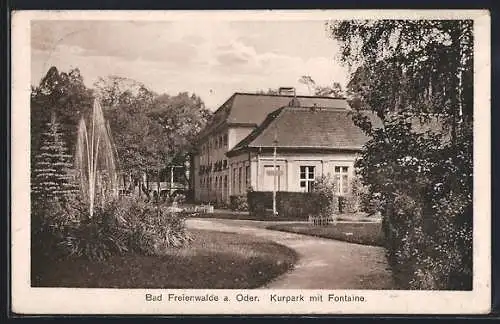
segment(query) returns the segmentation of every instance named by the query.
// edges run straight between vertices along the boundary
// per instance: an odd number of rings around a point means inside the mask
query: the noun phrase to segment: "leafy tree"
[[[106,107],[114,107],[120,105],[128,105],[128,106],[144,110],[149,106],[157,95],[142,83],[132,79],[115,75],[111,75],[106,77],[100,77],[94,84],[96,94],[101,100],[101,104]]]
[[[149,176],[158,176],[161,170],[173,162],[180,163],[185,162],[186,154],[192,147],[196,135],[203,128],[211,114],[205,107],[203,101],[196,94],[183,93],[173,96],[165,94],[159,95],[150,90],[140,83],[131,79],[114,76],[102,78],[95,83],[96,91],[100,96],[114,136],[121,170],[130,174],[138,181],[145,172]]]
[[[473,45],[472,20],[361,20],[359,21],[342,21],[329,24],[328,27],[333,37],[341,43],[341,58],[344,63],[356,70],[350,83],[350,91],[357,94],[362,104],[375,111],[383,119],[388,112],[408,110],[416,112],[437,113],[448,115],[447,123],[451,126],[452,138],[456,138],[456,126],[462,122],[471,123],[473,110],[472,95],[473,68],[472,61]]]
[[[332,86],[325,86],[317,85],[315,81],[308,75],[305,75],[299,78],[299,82],[305,84],[308,88],[310,93],[314,93],[315,96],[332,97],[338,98],[340,97],[344,97],[344,93],[341,85],[337,82],[332,82]]]
[[[57,114],[63,138],[68,145],[69,153],[73,153],[76,145],[77,129],[80,118],[91,110],[93,96],[92,91],[85,86],[82,77],[78,68],[73,69],[68,72],[59,72],[56,67],[51,67],[36,87],[32,87],[31,94],[31,137],[32,157],[35,155],[39,146],[40,134],[44,125],[50,121],[52,113]]]
[[[204,104],[200,97],[195,94],[190,94],[186,92],[182,92],[175,96],[171,96],[164,94],[155,98],[148,113],[149,117],[157,121],[163,127],[167,134],[170,145],[175,151],[180,152],[190,151],[193,147],[195,137],[205,126],[211,115],[210,111],[206,109]]]
[[[353,98],[355,108],[374,111],[383,121],[383,127],[375,128],[366,113],[354,115],[354,120],[371,138],[365,146],[356,165],[363,181],[368,185],[371,196],[379,200],[387,242],[389,261],[398,282],[408,288],[431,289],[470,289],[472,284],[472,100],[472,59],[473,45],[471,21],[371,20],[334,22],[328,26],[334,38],[341,42],[341,60],[354,70],[347,91]]]
[[[279,94],[279,90],[277,89],[268,88],[267,90],[260,90],[256,91],[257,94],[272,95],[277,95]]]
[[[34,167],[32,169],[32,195],[37,200],[49,200],[55,198],[63,198],[68,197],[78,191],[78,187],[74,179],[72,157],[68,152],[61,129],[61,125],[56,121],[55,114],[53,114],[51,121],[46,124],[46,131],[41,133],[41,147],[35,157]]]

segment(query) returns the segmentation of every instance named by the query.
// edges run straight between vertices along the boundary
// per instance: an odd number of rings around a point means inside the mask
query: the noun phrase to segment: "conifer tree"
[[[72,171],[73,167],[71,154],[68,154],[68,149],[63,137],[61,130],[61,126],[56,120],[55,114],[52,115],[51,121],[46,124],[45,131],[41,133],[40,147],[35,157],[34,165],[32,169],[32,194],[35,199],[47,200],[55,198],[65,198],[77,192],[78,188],[74,180]]]

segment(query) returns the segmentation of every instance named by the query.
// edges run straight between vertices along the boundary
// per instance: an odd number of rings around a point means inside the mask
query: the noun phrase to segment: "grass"
[[[202,213],[196,214],[195,218],[212,218],[225,219],[248,220],[271,221],[301,221],[296,217],[274,216],[270,215],[272,214],[266,215],[259,214],[255,215],[250,215],[249,213],[241,212],[232,212],[230,209],[226,212]],[[307,220],[307,216],[304,216],[303,221]]]
[[[268,226],[268,229],[295,233],[308,235],[337,240],[366,245],[383,246],[384,241],[382,232],[381,223],[370,222],[366,222],[362,223],[339,223],[322,226],[315,226],[308,223],[301,223],[279,224]]]
[[[278,244],[248,235],[200,230],[189,230],[194,238],[190,246],[172,250],[166,256],[147,256],[136,254],[129,254],[122,256],[114,256],[103,262],[93,262],[80,258],[70,258],[58,260],[46,260],[41,267],[32,266],[32,286],[41,287],[74,287],[97,288],[174,288],[197,289],[243,289],[260,287],[279,275],[291,270],[298,257],[294,251]]]
[[[296,218],[298,217],[289,216],[289,217],[280,215],[276,216],[272,216],[271,214],[260,214],[252,215],[247,212],[234,212],[229,210],[222,212],[218,211],[213,213],[199,213],[193,217],[200,218],[212,218],[225,219],[248,220],[271,221],[307,221],[309,217],[305,216],[301,219]],[[378,216],[369,216],[365,213],[344,213],[338,215],[336,219],[339,221],[368,222],[376,222],[382,219]]]

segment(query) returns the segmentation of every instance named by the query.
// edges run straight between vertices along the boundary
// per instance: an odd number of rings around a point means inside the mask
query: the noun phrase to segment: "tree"
[[[257,94],[272,95],[277,95],[279,94],[279,90],[270,88],[266,89],[268,90],[260,90],[256,91]]]
[[[140,181],[142,174],[146,173],[148,180],[151,175],[159,175],[160,171],[174,161],[178,162],[186,160],[185,153],[192,149],[195,137],[205,125],[211,113],[205,107],[200,97],[184,92],[174,96],[166,94],[158,95],[139,82],[126,78],[111,76],[104,78],[100,78],[96,84],[96,92],[102,100],[106,115],[110,123],[110,127],[114,135],[120,169]]]
[[[354,114],[354,120],[371,138],[365,146],[356,165],[364,183],[368,185],[371,197],[380,199],[389,260],[397,279],[408,288],[433,289],[472,289],[472,165],[473,161],[472,136],[472,58],[473,46],[472,21],[420,20],[335,21],[328,26],[333,38],[341,42],[341,61],[355,71],[347,88],[358,110],[372,110],[383,120],[383,128],[374,128],[366,114]]]
[[[142,83],[132,79],[115,75],[111,75],[106,77],[99,77],[98,79],[94,84],[96,94],[101,100],[102,105],[105,107],[114,107],[122,104],[145,110],[147,106],[151,104],[154,99],[157,95]]]
[[[55,198],[59,198],[63,199],[77,192],[78,188],[74,179],[72,157],[69,153],[61,130],[61,126],[56,120],[55,114],[53,114],[51,121],[46,124],[46,131],[41,133],[41,146],[35,157],[34,167],[32,169],[32,195],[37,200],[50,200]]]
[[[206,125],[211,115],[210,111],[206,109],[204,104],[200,97],[195,94],[190,94],[187,92],[181,92],[175,96],[171,96],[164,94],[155,98],[148,113],[149,117],[159,122],[166,131],[170,145],[175,150],[179,152],[184,152],[192,150],[196,136]]]
[[[325,86],[317,85],[315,81],[308,75],[305,75],[299,78],[299,82],[304,84],[309,88],[309,93],[313,93],[315,96],[332,97],[339,98],[344,97],[344,93],[341,85],[337,82],[332,82],[332,86]]]
[[[50,121],[52,113],[57,114],[60,125],[60,130],[65,141],[68,145],[69,153],[73,154],[76,144],[76,138],[78,123],[82,115],[86,115],[91,110],[93,96],[92,91],[85,86],[82,77],[78,68],[73,69],[68,72],[59,72],[56,67],[51,67],[36,87],[32,87],[31,94],[31,136],[32,158],[36,153],[39,147],[40,133],[44,125]]]
[[[364,20],[360,21],[340,21],[327,25],[333,37],[341,42],[341,60],[356,71],[351,79],[350,90],[358,94],[365,105],[376,111],[382,119],[388,112],[407,110],[418,112],[439,113],[449,115],[448,122],[452,128],[452,137],[455,137],[457,124],[472,121],[472,88],[473,70],[472,59],[473,47],[472,20]]]

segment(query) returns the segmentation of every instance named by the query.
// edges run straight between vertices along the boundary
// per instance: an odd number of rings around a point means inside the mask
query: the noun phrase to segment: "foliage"
[[[187,157],[185,152],[189,151],[197,134],[204,126],[212,114],[205,108],[202,99],[194,94],[183,93],[173,96],[165,94],[156,94],[141,83],[131,79],[117,76],[101,77],[94,85],[94,89],[87,88],[78,69],[73,69],[68,72],[59,72],[56,67],[51,67],[38,86],[32,88],[31,97],[31,132],[32,164],[40,146],[40,136],[43,126],[49,121],[52,113],[57,114],[61,127],[61,132],[65,142],[68,143],[69,154],[73,155],[76,143],[78,124],[80,117],[90,114],[94,97],[98,97],[102,104],[105,116],[114,135],[120,170],[132,174],[134,179],[138,180],[141,173],[155,173],[170,163],[183,164]]]
[[[234,195],[230,196],[230,208],[231,210],[242,211],[248,211],[248,206],[247,195]]]
[[[268,88],[267,90],[260,90],[256,91],[256,94],[273,95],[279,95],[279,90],[277,89]]]
[[[70,223],[78,220],[76,211],[78,204],[75,197],[64,200],[55,197],[51,199],[32,199],[31,222],[30,226],[31,230],[31,255],[35,258],[44,259],[51,255],[57,257],[62,256],[65,254],[59,243],[64,239],[64,230]]]
[[[191,241],[191,237],[186,230],[185,221],[186,216],[180,213],[175,213],[167,211],[167,206],[155,204],[147,203],[141,200],[129,197],[121,199],[115,212],[116,216],[127,235],[128,239],[128,246],[133,250],[146,255],[163,255],[169,252],[170,248],[183,246]]]
[[[30,120],[31,130],[31,140],[32,154],[35,155],[39,147],[40,135],[45,124],[51,120],[52,114],[56,114],[61,125],[61,131],[64,140],[68,145],[69,153],[72,154],[76,145],[76,136],[78,123],[81,117],[85,115],[91,110],[93,96],[92,91],[85,86],[82,77],[78,68],[72,69],[68,72],[59,72],[56,67],[51,67],[36,87],[32,87],[31,92],[31,116]]]
[[[468,122],[472,121],[473,104],[472,94],[473,67],[472,63],[473,43],[472,20],[359,20],[334,22],[327,26],[333,37],[341,43],[341,60],[355,70],[347,90],[358,100],[358,108],[374,110],[382,119],[388,112],[407,110],[448,115],[451,126],[461,120]]]
[[[161,257],[143,255],[135,253],[112,257],[102,262],[91,261],[81,258],[58,259],[42,262],[31,271],[32,279],[31,286],[36,287],[105,288],[174,289],[246,289],[261,287],[276,277],[291,269],[299,257],[293,250],[260,237],[246,234],[203,230],[190,230],[194,239],[188,248],[171,249],[168,254]]]
[[[332,82],[332,86],[326,86],[318,85],[309,75],[305,75],[300,77],[298,82],[305,84],[308,88],[310,93],[313,92],[315,96],[329,97],[342,98],[345,96],[340,83],[336,82]]]
[[[458,134],[460,139],[459,154],[454,156],[458,149],[445,140],[445,135],[429,133],[425,136],[413,132],[411,125],[406,119],[393,118],[386,121],[384,130],[375,131],[372,138],[367,144],[361,159],[357,163],[364,180],[369,183],[372,196],[379,197],[387,243],[389,261],[396,274],[404,272],[403,278],[410,278],[410,288],[431,289],[469,289],[472,269],[472,131],[464,129]]]
[[[308,215],[318,215],[322,212],[325,212],[325,203],[327,198],[318,193],[300,192],[284,192],[280,191],[276,193],[276,207],[279,218],[307,220]],[[273,213],[268,210],[272,209],[272,192],[254,191],[249,191],[247,194],[248,209],[251,216],[257,216],[270,215]],[[331,202],[326,203],[330,204]]]
[[[375,128],[366,116],[354,113],[354,122],[372,138],[365,146],[357,166],[364,182],[368,187],[372,207],[378,206],[382,214],[389,261],[399,284],[408,288],[427,289],[471,289],[472,271],[472,128],[473,114],[472,93],[473,75],[472,54],[473,50],[472,21],[458,20],[364,20],[334,22],[328,26],[333,38],[341,42],[341,60],[355,70],[348,88],[354,108],[373,110],[383,122],[383,127]]]
[[[339,197],[339,204],[343,203],[342,210],[343,212],[352,213],[365,212],[371,215],[375,213],[376,211],[373,206],[376,202],[371,196],[369,192],[369,186],[364,185],[360,178],[356,176],[351,179],[350,184],[350,190],[349,194]]]
[[[78,188],[72,173],[73,167],[71,155],[68,154],[68,150],[62,133],[60,124],[57,122],[54,114],[50,122],[46,124],[45,131],[41,133],[41,145],[34,159],[34,164],[31,174],[31,191],[33,200],[50,200],[57,196],[61,198],[65,198],[78,192]]]
[[[60,244],[66,253],[72,256],[83,257],[91,260],[102,261],[113,255],[122,255],[128,251],[127,233],[122,229],[115,216],[117,205],[117,201],[108,201],[95,207],[93,217],[86,217],[88,212],[86,208],[79,210],[80,214],[78,219],[67,224],[63,229],[63,236]]]
[[[181,204],[185,203],[186,201],[186,197],[185,195],[181,193],[178,193],[174,196],[173,201],[174,202],[180,205]]]
[[[330,175],[323,175],[315,179],[313,191],[316,195],[315,203],[317,204],[318,208],[318,215],[324,217],[328,217],[333,216],[336,211],[338,211],[339,202],[336,193],[336,188],[334,180]]]
[[[156,174],[169,164],[184,164],[187,157],[185,153],[191,149],[196,136],[206,123],[211,114],[205,107],[200,97],[184,92],[174,96],[166,94],[157,94],[150,90],[143,84],[130,79],[114,76],[98,79],[95,85],[96,91],[102,98],[103,105],[116,141],[117,152],[120,159],[120,166],[122,170],[133,174],[135,179],[139,179],[140,173]]]
[[[184,223],[185,216],[177,213],[166,212],[166,206],[160,206],[129,197],[118,199],[111,199],[96,206],[93,218],[88,217],[88,209],[76,196],[62,202],[57,198],[49,201],[37,203],[32,219],[33,246],[37,255],[44,255],[75,256],[97,261],[102,261],[113,255],[122,255],[133,251],[149,255],[162,255],[167,252],[169,248],[182,246],[191,240]]]

